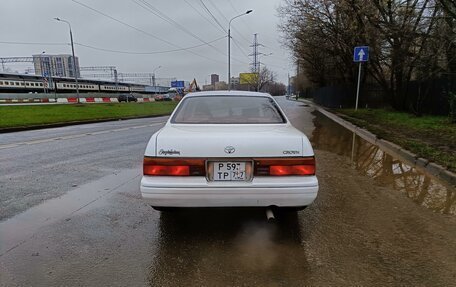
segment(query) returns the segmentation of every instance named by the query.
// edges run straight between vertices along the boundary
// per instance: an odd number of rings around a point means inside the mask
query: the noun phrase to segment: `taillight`
[[[143,166],[143,174],[151,176],[205,176],[205,161],[198,159],[177,159],[148,157],[144,157]]]
[[[316,170],[315,157],[308,157],[306,158],[296,158],[274,159],[255,159],[255,175],[260,176],[290,176],[295,175],[302,176],[315,175]]]
[[[148,175],[163,175],[182,176],[187,176],[190,174],[189,171],[189,166],[169,166],[157,165],[153,165],[151,166],[146,166],[144,169],[144,173]]]

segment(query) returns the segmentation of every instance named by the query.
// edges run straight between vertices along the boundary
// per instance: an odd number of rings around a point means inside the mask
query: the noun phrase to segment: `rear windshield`
[[[193,124],[271,124],[286,123],[285,117],[282,114],[273,99],[267,97],[237,96],[202,96],[185,98],[171,120],[172,123]]]

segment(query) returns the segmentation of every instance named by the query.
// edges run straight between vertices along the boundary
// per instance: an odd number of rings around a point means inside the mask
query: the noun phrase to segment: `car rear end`
[[[144,175],[141,182],[141,191],[143,198],[148,200],[153,207],[265,207],[269,206],[286,207],[301,207],[309,205],[315,200],[318,190],[318,181],[315,174],[316,170],[315,158],[310,144],[306,136],[291,126],[285,118],[282,123],[228,124],[188,124],[172,123],[173,115],[167,125],[153,136],[148,145],[144,159],[143,170]]]

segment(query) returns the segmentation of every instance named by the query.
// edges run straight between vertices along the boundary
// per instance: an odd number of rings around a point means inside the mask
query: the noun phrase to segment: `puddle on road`
[[[315,117],[314,122],[315,128],[312,135],[311,141],[316,149],[332,152],[346,157],[353,162],[354,167],[362,174],[371,177],[378,183],[383,186],[388,186],[403,193],[416,203],[437,212],[445,214],[456,214],[456,192],[454,188],[433,177],[428,175],[392,156],[382,150],[377,146],[368,142],[356,135],[351,131],[345,128],[318,112],[314,112]]]
[[[149,280],[152,286],[184,286],[188,285],[201,286],[225,286],[228,281],[230,285],[239,286],[255,285],[264,286],[273,281],[273,286],[282,285],[284,278],[292,282],[307,282],[306,274],[311,270],[306,258],[306,252],[301,245],[302,239],[301,228],[297,213],[284,214],[280,217],[278,225],[265,222],[264,208],[241,208],[237,209],[227,208],[225,209],[212,209],[184,210],[167,213],[161,213],[159,225],[160,238],[158,251],[150,267]]]
[[[90,209],[102,206],[107,195],[117,190],[125,185],[133,183],[136,185],[140,177],[140,173],[138,169],[132,169],[106,176],[96,181],[91,182],[75,189],[60,197],[48,200],[39,205],[33,207],[24,212],[4,221],[0,222],[0,257],[11,251],[27,241],[41,228],[44,226],[52,224],[64,219],[70,220],[73,215],[81,212],[85,212]]]

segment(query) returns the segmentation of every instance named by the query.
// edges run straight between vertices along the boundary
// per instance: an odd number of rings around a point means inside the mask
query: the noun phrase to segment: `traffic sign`
[[[361,78],[361,74],[362,62],[367,62],[369,58],[369,47],[367,46],[359,46],[354,48],[353,61],[359,63],[358,77],[357,86],[356,96],[355,111],[358,109],[358,104],[360,89]]]
[[[367,46],[359,46],[354,48],[354,52],[353,56],[354,62],[367,62],[369,59],[369,47]]]

